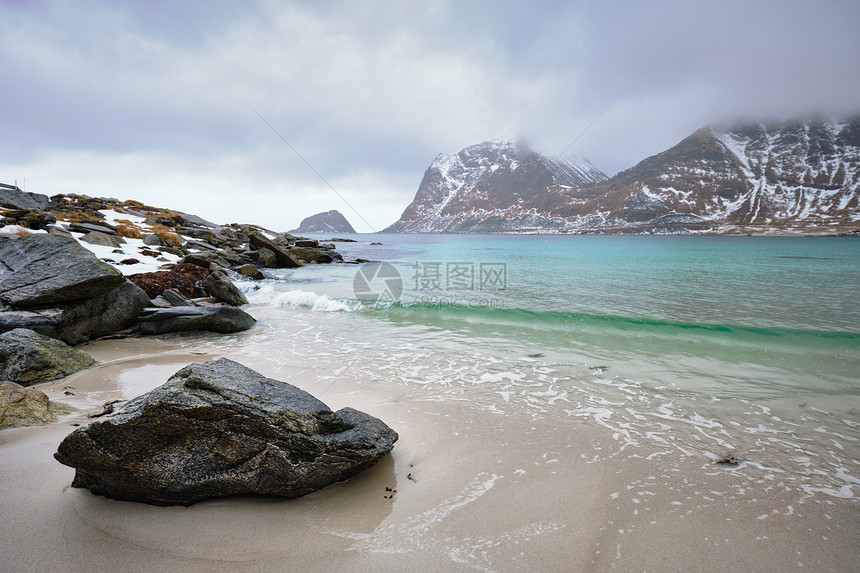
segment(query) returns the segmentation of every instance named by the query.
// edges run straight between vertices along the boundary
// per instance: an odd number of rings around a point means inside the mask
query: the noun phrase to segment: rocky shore
[[[249,329],[255,321],[238,307],[248,302],[232,282],[238,278],[256,280],[274,277],[267,270],[344,261],[333,245],[273,232],[252,224],[215,225],[198,217],[136,202],[71,195],[48,196],[26,193],[16,188],[3,188],[0,203],[0,333],[22,327],[73,345],[105,336],[120,334],[158,334],[194,330],[228,333]]]
[[[249,302],[233,281],[276,278],[269,270],[344,262],[334,245],[275,232],[253,225],[217,225],[191,215],[148,206],[138,202],[69,195],[43,196],[5,187],[0,197],[0,428],[51,423],[70,408],[52,401],[33,385],[62,378],[92,366],[95,360],[72,346],[107,337],[130,337],[197,331],[227,334],[251,329],[257,320],[239,307]],[[89,416],[100,419],[76,431],[61,443],[56,459],[78,470],[73,484],[113,498],[160,505],[189,504],[212,497],[252,493],[297,497],[345,479],[373,465],[391,450],[398,435],[378,419],[348,408],[335,412],[299,388],[265,377],[237,363],[225,360],[187,366],[162,386],[114,410],[114,402],[104,404],[103,411]]]

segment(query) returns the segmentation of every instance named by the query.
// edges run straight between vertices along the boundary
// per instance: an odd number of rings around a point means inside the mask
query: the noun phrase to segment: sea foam
[[[340,312],[353,310],[346,302],[331,298],[327,295],[301,290],[280,290],[269,284],[264,284],[258,288],[244,292],[250,303],[283,308],[303,308],[323,312]]]

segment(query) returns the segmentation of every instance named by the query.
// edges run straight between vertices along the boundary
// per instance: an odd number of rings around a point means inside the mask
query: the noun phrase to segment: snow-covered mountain
[[[743,123],[729,128],[705,127],[672,147],[609,179],[588,164],[576,165],[578,178],[520,177],[518,172],[528,161],[508,152],[491,154],[492,143],[470,147],[456,156],[440,156],[427,171],[414,201],[389,231],[444,232],[675,232],[742,233],[857,233],[860,228],[860,115],[840,120],[816,119],[778,123]],[[544,165],[565,165],[536,153],[525,156]],[[570,169],[546,172],[572,174]],[[507,150],[512,146],[495,145]]]
[[[747,123],[724,129],[712,127],[699,130],[672,148],[647,159],[607,181],[593,186],[584,193],[552,211],[553,216],[577,223],[587,216],[592,227],[597,216],[603,220],[596,226],[611,230],[685,229],[715,232],[798,232],[821,233],[850,231],[860,226],[860,120],[860,116],[841,120],[818,119],[780,123]]]
[[[526,142],[519,140],[487,141],[468,147],[456,154],[440,154],[427,169],[414,199],[397,222],[387,228],[384,232],[497,232],[514,231],[542,223],[534,216],[558,205],[558,190],[583,186],[606,180],[606,176],[585,160],[561,160],[535,151]]]

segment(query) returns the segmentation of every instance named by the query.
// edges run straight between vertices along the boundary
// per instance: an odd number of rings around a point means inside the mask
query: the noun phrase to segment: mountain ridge
[[[782,122],[744,122],[729,127],[709,126],[696,131],[671,148],[651,156],[609,178],[585,161],[589,174],[578,179],[551,167],[558,160],[533,151],[521,152],[521,163],[514,163],[510,153],[492,153],[493,141],[471,146],[455,155],[440,154],[427,170],[414,200],[387,232],[714,233],[825,234],[858,233],[860,219],[860,114],[840,119],[815,118]],[[444,184],[446,163],[460,170],[456,188]],[[532,165],[525,176],[518,171],[531,160],[540,162],[542,169]],[[576,160],[562,163],[584,165]]]

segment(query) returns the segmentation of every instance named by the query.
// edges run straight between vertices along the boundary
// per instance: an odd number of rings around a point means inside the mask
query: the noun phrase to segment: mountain
[[[746,123],[723,129],[712,127],[701,129],[668,150],[648,158],[610,179],[570,195],[570,202],[551,211],[552,216],[577,224],[588,218],[589,225],[611,230],[687,229],[714,232],[840,232],[860,227],[860,116],[841,120],[817,119],[779,123]]]
[[[496,232],[515,231],[545,224],[541,214],[558,206],[562,199],[561,192],[566,189],[582,187],[606,180],[606,175],[584,160],[561,160],[536,151],[523,141],[506,140],[486,142],[468,147],[456,154],[440,154],[426,171],[413,201],[406,209],[399,220],[383,232]]]
[[[344,216],[336,210],[332,210],[313,215],[302,220],[300,226],[296,229],[289,231],[291,233],[357,233]]]
[[[726,128],[712,127],[702,128],[671,148],[646,159],[611,178],[595,178],[591,181],[545,183],[541,178],[529,186],[518,186],[517,175],[518,167],[502,160],[498,166],[482,166],[459,176],[459,180],[470,181],[474,173],[481,181],[487,171],[507,176],[506,181],[492,180],[493,184],[519,190],[516,204],[488,200],[496,195],[491,188],[463,185],[451,196],[450,186],[438,178],[440,157],[430,166],[414,201],[390,230],[432,232],[670,232],[816,234],[857,233],[860,228],[860,116],[835,120],[818,118],[777,123],[749,122]],[[433,216],[433,206],[446,217]],[[461,221],[457,227],[447,221]]]

